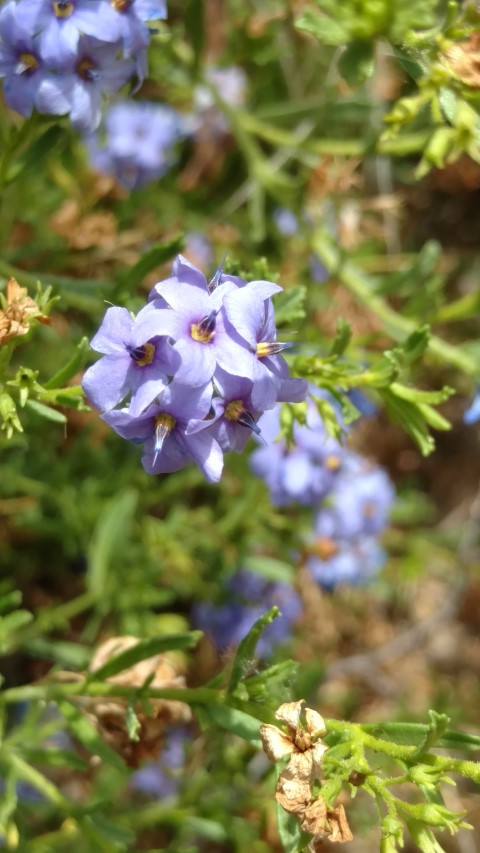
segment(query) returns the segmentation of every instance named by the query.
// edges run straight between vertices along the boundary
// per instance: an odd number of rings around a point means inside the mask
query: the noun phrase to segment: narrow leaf
[[[202,635],[201,631],[192,631],[192,632],[160,636],[139,641],[136,645],[122,652],[108,661],[102,667],[89,674],[89,681],[103,681],[133,666],[139,662],[168,651],[188,649],[196,646]]]

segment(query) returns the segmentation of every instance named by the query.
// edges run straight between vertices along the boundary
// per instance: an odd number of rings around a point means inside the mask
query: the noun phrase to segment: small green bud
[[[5,431],[8,439],[12,437],[14,430],[21,432],[23,432],[23,428],[17,414],[15,403],[12,397],[7,392],[2,392],[0,395],[0,418],[3,422],[0,428]]]
[[[446,853],[437,840],[430,829],[417,820],[407,819],[406,821],[408,829],[413,841],[423,853]]]
[[[415,808],[415,816],[418,821],[428,825],[448,829],[451,833],[455,833],[459,828],[466,828],[470,826],[461,820],[466,812],[454,813],[444,806],[436,803],[419,804]]]
[[[422,786],[428,789],[435,789],[442,779],[442,772],[436,768],[423,764],[418,764],[408,770],[407,776],[408,780],[419,786]]]
[[[404,843],[403,837],[404,829],[402,822],[397,818],[391,815],[387,815],[383,820],[381,824],[381,828],[382,836],[380,848],[380,853],[394,853],[403,847]]]

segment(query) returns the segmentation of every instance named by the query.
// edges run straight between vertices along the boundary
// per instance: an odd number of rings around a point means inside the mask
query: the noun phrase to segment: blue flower
[[[313,579],[322,587],[326,589],[332,589],[341,585],[358,585],[366,583],[374,578],[382,568],[386,560],[386,553],[375,537],[363,537],[353,542],[342,542],[336,544],[332,541],[327,539],[319,539],[307,549],[306,565]]]
[[[220,653],[224,652],[241,641],[261,615],[274,605],[278,606],[282,615],[273,621],[264,631],[257,646],[257,652],[260,657],[270,656],[276,647],[290,637],[294,623],[300,616],[302,609],[300,598],[289,584],[269,581],[259,575],[242,569],[236,572],[226,585],[226,594],[224,602],[218,606],[210,602],[200,602],[194,607],[193,616],[194,624],[209,636]]]
[[[185,758],[185,743],[190,737],[189,733],[185,728],[172,726],[165,731],[166,742],[158,759],[147,763],[131,775],[129,784],[132,789],[146,795],[161,799],[175,796],[178,792],[182,779],[182,774]]]
[[[466,424],[470,425],[475,423],[480,420],[480,388],[477,388],[475,395],[471,404],[464,413],[463,419]]]
[[[98,133],[86,139],[92,165],[100,171],[115,176],[119,182],[128,189],[134,189],[144,186],[161,177],[171,166],[174,160],[173,147],[182,135],[181,123],[178,113],[172,108],[151,102],[141,102],[124,99],[116,102],[109,107],[105,115],[105,136],[103,145],[100,144]]]

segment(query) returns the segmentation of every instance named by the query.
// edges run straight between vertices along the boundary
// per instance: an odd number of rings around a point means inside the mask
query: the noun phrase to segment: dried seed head
[[[165,730],[171,724],[188,723],[191,719],[190,707],[180,701],[149,698],[147,711],[141,702],[136,703],[134,709],[140,725],[135,742],[130,739],[126,725],[126,712],[128,700],[122,697],[109,697],[105,699],[85,698],[81,700],[90,718],[106,741],[121,754],[130,766],[137,767],[141,761],[157,757],[162,747]],[[185,686],[185,681],[168,655],[160,654],[140,662],[107,679],[107,683],[136,687],[142,687],[148,679],[152,688],[181,688]],[[129,636],[111,638],[102,643],[95,653],[90,666],[92,672],[100,668],[112,658],[134,646],[140,641],[136,638]]]

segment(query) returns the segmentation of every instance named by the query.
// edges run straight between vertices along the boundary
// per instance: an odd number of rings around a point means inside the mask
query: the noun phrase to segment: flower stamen
[[[142,367],[149,365],[153,362],[155,351],[155,346],[151,343],[147,343],[140,346],[134,347],[130,345],[126,347],[130,356],[137,366]]]
[[[257,348],[256,353],[258,358],[261,358],[277,354],[281,352],[286,349],[290,348],[293,344],[290,342],[280,342],[277,341],[273,342],[263,342],[257,343]]]
[[[205,316],[198,324],[191,324],[191,337],[196,341],[204,343],[210,342],[213,338],[215,333],[217,310],[212,310],[209,315]]]
[[[228,420],[236,422],[249,429],[257,435],[262,434],[260,429],[254,420],[252,414],[247,410],[244,407],[243,401],[239,400],[229,402],[225,409],[225,416]]]
[[[73,13],[75,9],[74,4],[68,0],[56,0],[52,5],[56,17],[61,18],[66,18],[70,17]]]
[[[155,418],[155,441],[154,445],[155,453],[153,463],[154,466],[158,455],[161,451],[164,443],[176,424],[176,419],[168,413],[163,413]]]

